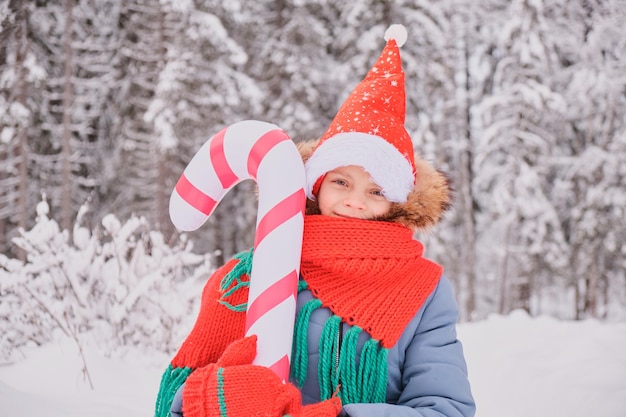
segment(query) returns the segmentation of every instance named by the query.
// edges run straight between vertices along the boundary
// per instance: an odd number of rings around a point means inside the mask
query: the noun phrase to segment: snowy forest
[[[192,314],[207,274],[230,256],[253,245],[256,216],[255,184],[247,180],[231,190],[204,227],[192,233],[179,234],[169,221],[168,200],[175,182],[199,147],[223,127],[247,118],[277,123],[295,141],[321,136],[349,91],[363,78],[383,47],[383,33],[391,23],[403,23],[410,35],[402,50],[407,96],[407,126],[418,152],[449,176],[455,190],[453,209],[439,227],[415,237],[425,243],[428,256],[442,264],[455,287],[464,322],[519,309],[563,319],[626,320],[626,0],[617,0],[125,0],[0,0],[0,355],[28,342],[43,343],[57,330],[72,336],[101,325],[103,344],[149,343],[160,349],[174,349],[181,340],[175,329]]]

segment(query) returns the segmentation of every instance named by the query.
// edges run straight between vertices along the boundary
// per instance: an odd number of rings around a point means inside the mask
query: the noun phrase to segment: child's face
[[[370,175],[362,167],[352,165],[337,168],[327,173],[322,181],[317,197],[319,208],[322,215],[364,219],[370,219],[388,214],[392,204],[381,193],[381,187],[372,181]]]

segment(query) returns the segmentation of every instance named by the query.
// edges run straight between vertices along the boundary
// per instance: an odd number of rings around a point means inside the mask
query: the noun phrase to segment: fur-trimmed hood
[[[383,220],[391,221],[402,224],[416,232],[425,231],[435,225],[441,220],[444,213],[450,208],[452,196],[451,186],[447,176],[433,167],[416,153],[415,157],[416,175],[417,179],[414,188],[409,194],[405,203],[392,203],[392,208],[389,214]],[[320,139],[312,139],[296,143],[304,163],[308,160]],[[307,214],[319,214],[319,209],[315,201],[307,200]]]

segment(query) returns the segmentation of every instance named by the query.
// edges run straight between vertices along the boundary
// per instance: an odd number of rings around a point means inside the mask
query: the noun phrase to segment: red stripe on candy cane
[[[268,367],[278,375],[289,375],[290,363],[289,359],[287,355],[285,355],[279,360],[275,363]]]
[[[183,173],[179,179],[175,187],[176,191],[184,201],[199,211],[206,215],[209,215],[217,203],[216,201],[202,192],[189,181]]]
[[[246,332],[253,326],[256,321],[266,313],[274,308],[287,299],[291,297],[295,298],[294,288],[297,288],[298,275],[297,271],[293,271],[273,284],[259,295],[247,308],[246,325]]]
[[[265,155],[279,143],[285,140],[289,140],[289,138],[285,132],[281,130],[272,130],[260,137],[254,144],[249,153],[247,166],[248,172],[253,178],[257,177],[258,168]]]
[[[230,188],[233,184],[239,180],[238,176],[233,171],[226,157],[224,150],[224,138],[227,128],[224,128],[215,135],[212,140],[210,146],[210,157],[213,168],[219,179],[223,188],[226,189]]]
[[[299,214],[303,213],[306,202],[305,194],[303,190],[298,190],[278,203],[267,212],[263,218],[259,221],[255,237],[254,247],[257,248],[261,241],[276,228],[291,218]]]

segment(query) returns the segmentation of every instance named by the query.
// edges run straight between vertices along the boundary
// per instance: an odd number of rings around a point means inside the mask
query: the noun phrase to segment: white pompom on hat
[[[404,26],[395,23],[389,27],[385,33],[386,46],[374,65],[342,105],[305,165],[307,180],[307,196],[311,199],[315,199],[321,180],[327,172],[342,166],[355,165],[363,167],[371,176],[373,181],[381,187],[383,195],[391,202],[404,203],[415,185],[416,173],[412,141],[404,125],[406,110],[405,79],[401,61],[399,47],[406,42],[407,32]]]

